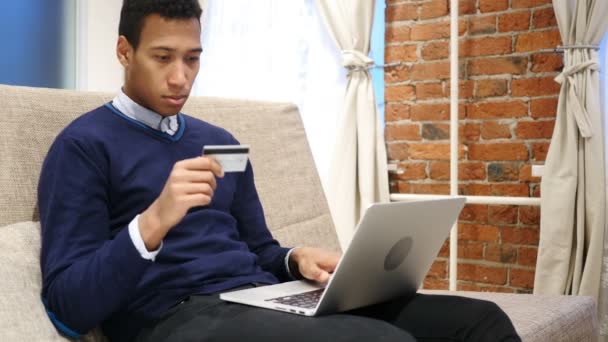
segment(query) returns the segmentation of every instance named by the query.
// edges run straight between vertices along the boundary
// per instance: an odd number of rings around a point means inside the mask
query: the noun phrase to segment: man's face
[[[200,66],[199,59],[202,50],[200,40],[201,33],[199,20],[195,19],[165,19],[158,15],[151,15],[145,18],[138,47],[135,51],[124,37],[120,36],[117,48],[118,57],[125,70],[126,80],[124,90],[129,97],[139,104],[164,116],[173,115],[181,110],[189,95]]]

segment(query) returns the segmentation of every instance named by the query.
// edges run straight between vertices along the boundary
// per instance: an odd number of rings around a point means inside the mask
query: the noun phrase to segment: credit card
[[[225,172],[241,172],[245,171],[247,165],[249,149],[249,145],[207,145],[203,147],[203,156],[210,156],[217,160]]]

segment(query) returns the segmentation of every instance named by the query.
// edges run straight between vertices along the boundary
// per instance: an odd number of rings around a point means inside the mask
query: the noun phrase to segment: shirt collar
[[[154,129],[168,134],[172,136],[175,135],[179,128],[179,122],[176,115],[168,116],[165,117],[140,105],[134,101],[121,89],[112,102],[113,106],[129,118],[136,120]]]

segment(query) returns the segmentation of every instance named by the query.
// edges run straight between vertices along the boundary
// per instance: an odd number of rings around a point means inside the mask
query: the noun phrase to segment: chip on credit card
[[[249,149],[249,145],[207,145],[203,147],[203,155],[213,157],[222,167],[225,172],[241,172],[245,171],[247,165]]]

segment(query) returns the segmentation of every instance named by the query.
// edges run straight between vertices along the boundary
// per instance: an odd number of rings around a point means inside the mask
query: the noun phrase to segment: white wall
[[[115,49],[118,36],[118,25],[122,0],[75,0],[77,13],[76,26],[76,49],[77,53],[76,82],[77,89],[82,90],[116,92],[123,83],[123,70],[116,57]]]

